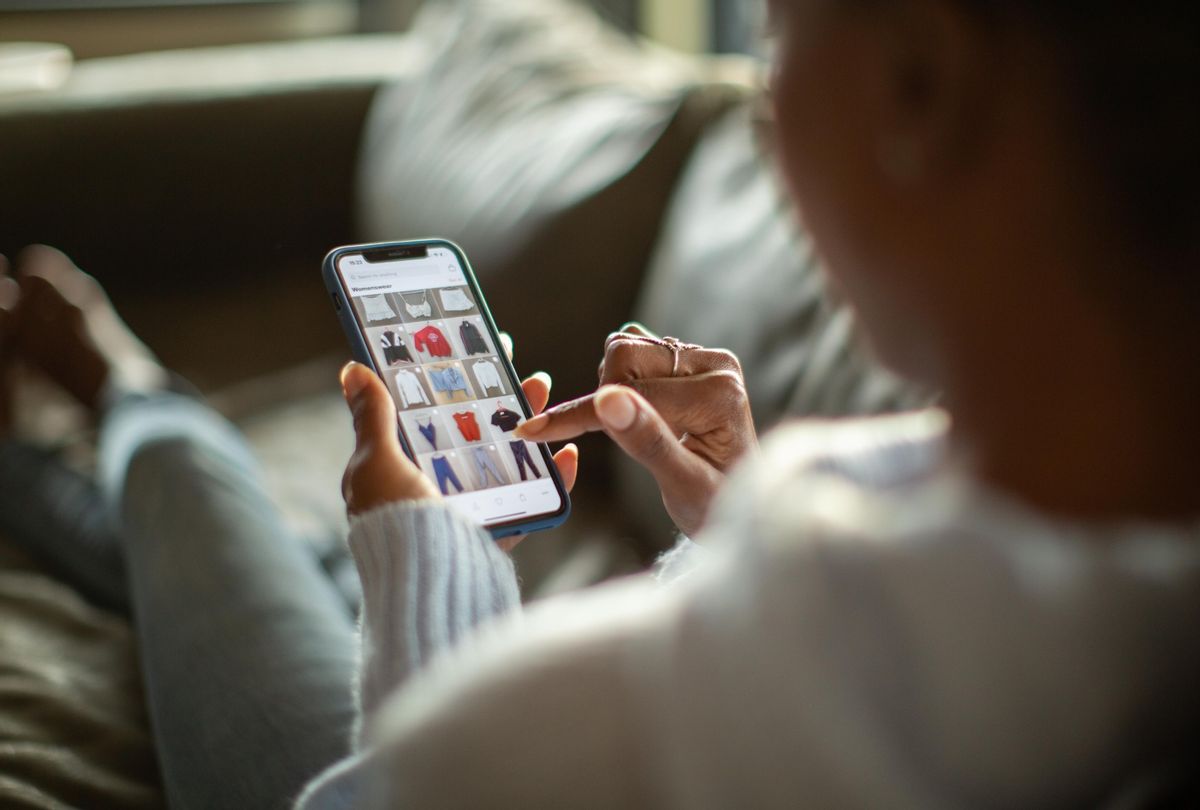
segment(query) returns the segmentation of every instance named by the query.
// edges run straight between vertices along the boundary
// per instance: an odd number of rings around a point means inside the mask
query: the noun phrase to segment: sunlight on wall
[[[708,0],[642,0],[641,17],[641,30],[646,36],[672,48],[689,52],[703,52],[709,50],[711,25]]]

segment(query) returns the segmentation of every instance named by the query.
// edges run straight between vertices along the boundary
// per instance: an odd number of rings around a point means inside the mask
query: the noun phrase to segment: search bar
[[[343,267],[343,274],[352,295],[367,293],[392,292],[404,292],[421,289],[446,287],[464,284],[465,280],[461,270],[448,268],[444,264],[440,267],[422,266],[409,263],[389,263],[349,267]]]

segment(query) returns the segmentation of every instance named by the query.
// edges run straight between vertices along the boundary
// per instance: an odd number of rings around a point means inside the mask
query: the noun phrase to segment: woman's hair
[[[965,10],[985,30],[1032,30],[1047,44],[1057,60],[1074,108],[1065,111],[1086,165],[1093,166],[1107,216],[1123,233],[1118,235],[1143,258],[1154,263],[1157,284],[1173,274],[1176,281],[1200,289],[1200,17],[1195,0],[945,0]],[[898,0],[849,0],[863,4],[880,4]]]
[[[1019,15],[1041,27],[1057,54],[1075,110],[1069,110],[1086,161],[1095,167],[1111,213],[1139,253],[1161,265],[1149,269],[1155,274],[1187,274],[1176,281],[1200,286],[1200,45],[1200,27],[1195,2],[1152,0],[1097,0],[1087,3],[1076,0],[953,0],[998,15]]]

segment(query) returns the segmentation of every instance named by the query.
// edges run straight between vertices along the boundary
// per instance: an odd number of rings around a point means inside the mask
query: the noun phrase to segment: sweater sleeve
[[[351,524],[349,544],[362,584],[362,657],[359,676],[359,738],[371,733],[380,706],[396,688],[439,654],[455,646],[477,626],[494,616],[519,609],[520,597],[513,564],[487,532],[464,519],[444,505],[434,502],[407,502],[384,505],[357,518]],[[295,806],[303,810],[361,807],[373,759],[372,752],[363,751],[330,767],[309,785]]]
[[[363,586],[361,696],[361,716],[367,728],[377,707],[395,688],[439,652],[453,646],[481,622],[520,606],[519,591],[512,562],[486,531],[468,522],[444,505],[426,502],[388,504],[358,517],[350,528],[349,543]]]

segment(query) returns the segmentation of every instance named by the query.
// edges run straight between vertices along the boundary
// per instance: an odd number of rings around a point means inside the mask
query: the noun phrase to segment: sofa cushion
[[[43,570],[40,565],[0,537],[0,692],[0,741],[0,806],[28,808],[164,808],[154,748],[145,708],[134,635],[127,622],[84,602],[74,590]]]
[[[425,5],[409,35],[425,43],[439,43],[438,54],[416,80],[399,82],[375,103],[364,146],[362,173],[364,231],[372,237],[394,238],[403,233],[438,233],[470,240],[474,255],[493,261],[509,253],[550,215],[589,196],[629,170],[650,148],[677,108],[684,87],[698,77],[692,62],[641,48],[579,6],[552,0],[446,0]]]
[[[361,167],[361,220],[366,237],[375,240],[441,235],[462,244],[481,278],[496,320],[516,337],[521,369],[546,368],[554,374],[558,395],[577,393],[593,385],[603,336],[628,316],[669,196],[699,132],[745,90],[740,78],[729,78],[723,62],[685,58],[630,39],[607,25],[586,8],[559,0],[449,0],[426,5],[409,35],[440,48],[424,74],[398,82],[376,100],[368,125]]]

